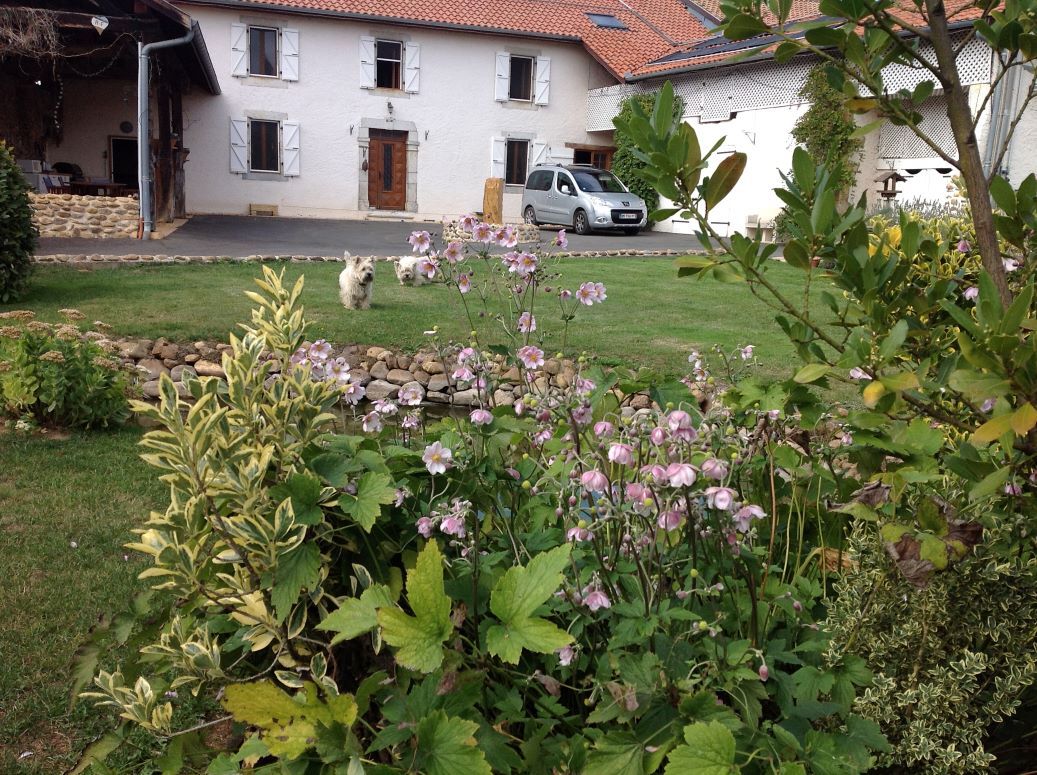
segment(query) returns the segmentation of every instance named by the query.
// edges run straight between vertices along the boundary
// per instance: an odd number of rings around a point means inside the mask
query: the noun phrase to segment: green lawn
[[[671,259],[658,258],[569,259],[559,264],[560,284],[574,289],[582,280],[602,281],[608,288],[608,302],[591,308],[581,307],[570,329],[567,352],[591,352],[607,363],[626,363],[649,366],[673,375],[685,374],[690,349],[706,350],[715,343],[728,347],[753,343],[766,376],[785,375],[794,363],[794,353],[764,304],[750,295],[745,285],[677,278]],[[36,310],[44,319],[58,320],[57,310],[66,306],[81,309],[90,320],[101,319],[113,325],[119,334],[177,339],[222,338],[249,314],[250,303],[242,294],[261,271],[256,265],[219,264],[75,269],[44,267],[33,276],[30,294],[17,306]],[[470,328],[461,311],[456,292],[438,283],[418,288],[400,287],[387,264],[378,265],[373,308],[367,312],[342,309],[337,299],[337,278],[341,264],[288,265],[288,276],[306,275],[305,306],[315,334],[340,344],[361,343],[416,350],[423,343],[423,332],[437,323],[446,336],[465,337]],[[770,273],[777,286],[792,299],[801,297],[803,273],[779,263]],[[537,313],[540,331],[560,331],[558,304],[544,298]],[[546,341],[549,352],[559,348],[558,338]]]
[[[139,558],[126,554],[122,544],[131,539],[130,528],[141,523],[151,509],[162,507],[164,489],[137,455],[138,429],[77,434],[66,440],[25,439],[9,434],[0,436],[0,581],[0,649],[0,772],[64,773],[89,741],[109,727],[110,716],[81,703],[71,711],[67,704],[73,654],[102,616],[123,610],[139,587],[135,577],[145,565]],[[33,754],[17,761],[24,751]]]

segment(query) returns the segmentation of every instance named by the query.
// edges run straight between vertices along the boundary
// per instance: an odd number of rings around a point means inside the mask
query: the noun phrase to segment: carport
[[[181,39],[194,28],[191,43],[154,51],[149,84],[150,140],[145,150],[153,180],[151,217],[166,221],[186,214],[184,167],[190,150],[183,145],[182,95],[195,91],[215,95],[220,89],[200,30],[188,15],[164,0],[0,0],[0,102],[19,109],[0,112],[0,136],[12,146],[31,184],[40,192],[78,193],[108,196],[138,193],[138,131],[142,123],[137,106],[138,45]]]

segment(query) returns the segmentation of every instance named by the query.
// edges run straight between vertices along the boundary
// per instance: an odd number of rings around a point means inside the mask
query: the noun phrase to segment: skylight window
[[[626,30],[629,28],[623,22],[613,15],[588,13],[586,15],[595,26],[603,28]]]

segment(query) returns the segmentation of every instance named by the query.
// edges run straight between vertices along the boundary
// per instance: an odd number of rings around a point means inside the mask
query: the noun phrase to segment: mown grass
[[[794,362],[794,351],[773,320],[770,310],[741,284],[724,284],[712,280],[678,279],[671,260],[656,258],[567,259],[558,264],[560,286],[573,288],[586,279],[605,283],[609,299],[604,305],[581,309],[571,324],[565,349],[568,353],[589,352],[608,364],[645,365],[672,376],[685,374],[689,350],[755,344],[764,376],[786,375]],[[58,320],[57,310],[68,306],[82,310],[90,320],[100,319],[114,326],[118,334],[179,340],[223,338],[249,315],[250,303],[243,293],[260,273],[258,265],[221,264],[216,265],[91,268],[41,268],[32,279],[30,294],[17,306],[34,310],[44,319]],[[372,310],[346,311],[337,300],[337,278],[341,264],[286,265],[288,278],[306,274],[304,304],[315,335],[337,343],[363,343],[414,350],[423,345],[425,331],[439,324],[444,337],[467,338],[470,327],[454,290],[438,283],[417,288],[399,286],[389,265],[378,264]],[[552,331],[545,344],[550,352],[561,348],[559,313],[557,301],[543,296],[537,311],[540,332]],[[802,296],[803,273],[781,264],[773,266],[770,276],[781,291],[793,299]],[[483,341],[495,324],[478,318]]]
[[[163,488],[137,454],[138,429],[115,432],[77,433],[66,439],[26,438],[0,433],[0,622],[0,772],[52,773],[65,772],[87,744],[111,725],[111,717],[84,704],[69,708],[70,670],[74,653],[103,615],[123,610],[140,586],[136,579],[144,561],[122,549],[133,526],[140,524],[150,510],[162,506]]]

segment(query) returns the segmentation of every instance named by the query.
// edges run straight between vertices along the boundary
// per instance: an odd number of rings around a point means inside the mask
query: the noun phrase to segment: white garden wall
[[[277,205],[280,215],[314,217],[361,217],[362,129],[371,128],[410,130],[416,157],[416,207],[419,218],[435,219],[481,208],[484,180],[491,175],[491,139],[510,136],[547,144],[546,155],[553,161],[573,158],[565,144],[594,142],[586,130],[586,90],[609,83],[608,75],[579,44],[435,30],[247,10],[239,11],[184,5],[201,26],[224,93],[218,97],[195,94],[185,98],[185,143],[191,151],[187,164],[187,202],[191,212],[244,214],[252,203]],[[300,123],[300,174],[289,177],[231,173],[230,120],[248,115]],[[233,76],[231,24],[283,26],[299,31],[298,81]],[[360,40],[364,35],[420,45],[419,92],[361,88]],[[494,101],[495,58],[498,51],[551,58],[550,96],[547,106]],[[505,217],[518,219],[520,189],[509,189],[505,196]]]

